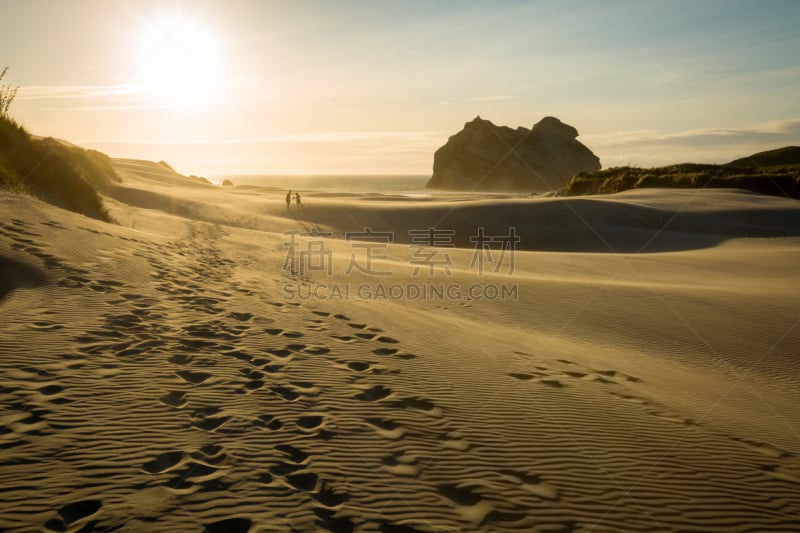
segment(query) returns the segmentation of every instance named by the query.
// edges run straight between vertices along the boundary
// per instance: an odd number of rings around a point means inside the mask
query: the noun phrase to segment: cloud
[[[133,84],[122,84],[118,85],[68,85],[46,86],[26,86],[20,87],[17,99],[22,100],[67,99],[91,99],[124,96],[129,96],[141,92],[141,87]]]
[[[484,96],[477,96],[465,98],[453,99],[438,102],[438,105],[442,105],[447,106],[465,103],[478,102],[490,102],[508,100],[516,98],[516,96],[510,95],[486,95]]]
[[[608,134],[582,136],[585,140],[595,146],[610,147],[636,147],[656,145],[664,145],[680,147],[688,147],[753,144],[774,143],[800,143],[800,120],[793,119],[789,120],[771,121],[756,127],[744,128],[717,128],[697,129],[668,133],[664,133],[649,131],[623,132]]]
[[[632,165],[651,166],[670,164],[689,161],[713,163],[722,163],[754,153],[789,145],[800,145],[800,119],[787,119],[767,122],[753,127],[696,129],[673,132],[637,131],[606,134],[581,136],[581,140],[599,156],[604,166]]]
[[[43,86],[26,86],[19,89],[18,100],[48,101],[49,107],[42,108],[46,111],[69,111],[86,112],[109,111],[176,110],[184,110],[190,108],[201,108],[206,109],[210,106],[224,103],[224,99],[218,98],[194,99],[169,102],[158,102],[164,99],[159,97],[158,90],[151,85],[138,84],[120,84],[116,85],[65,85]]]
[[[507,100],[515,98],[514,96],[510,95],[492,95],[488,96],[480,96],[463,99],[467,102],[476,101],[492,101]]]
[[[437,146],[447,133],[436,131],[422,131],[418,132],[398,131],[334,131],[332,132],[308,132],[282,135],[224,139],[183,139],[177,140],[163,139],[118,139],[114,140],[102,139],[85,139],[75,142],[103,144],[173,145],[237,145],[260,144],[317,144],[362,143],[380,142],[381,144],[395,142],[409,144],[417,144]]]
[[[155,110],[169,110],[180,109],[188,107],[180,104],[134,104],[132,105],[114,105],[58,107],[44,108],[45,111],[126,111]],[[192,104],[196,107],[200,104]]]

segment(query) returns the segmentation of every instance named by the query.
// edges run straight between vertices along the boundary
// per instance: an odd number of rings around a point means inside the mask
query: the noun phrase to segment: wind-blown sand
[[[606,197],[464,200],[455,195],[415,200],[376,195],[302,194],[306,209],[287,212],[282,191],[250,187],[216,188],[181,182],[151,163],[117,161],[124,183],[112,191],[111,212],[120,225],[106,224],[21,196],[0,196],[0,399],[0,531],[264,531],[787,531],[800,528],[800,288],[800,202],[729,190],[639,190]],[[431,285],[516,287],[517,300],[439,299],[428,301],[376,297],[379,287]],[[482,225],[490,235],[506,235],[510,223],[521,237],[513,271],[476,273],[469,238]],[[415,276],[409,229],[453,228],[455,248],[442,248],[452,263],[429,277],[425,266]],[[333,238],[299,237],[300,252],[322,241],[332,272],[283,270],[292,231],[333,233]],[[364,228],[395,232],[395,243],[376,250],[372,268],[393,273],[383,277],[347,268],[367,251],[341,237]],[[345,287],[373,298],[332,299]]]

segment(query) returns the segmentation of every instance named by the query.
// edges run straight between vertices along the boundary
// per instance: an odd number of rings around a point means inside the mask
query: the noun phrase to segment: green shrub
[[[67,145],[50,138],[35,139],[20,125],[9,116],[0,116],[0,187],[6,190],[30,194],[58,206],[101,220],[110,221],[110,216],[97,190],[105,187],[112,181],[119,181],[108,158],[101,153]]]
[[[739,168],[726,165],[692,164],[682,164],[647,169],[631,167],[616,167],[589,173],[582,173],[575,176],[561,189],[557,192],[557,196],[572,196],[592,194],[609,194],[631,189],[647,187],[688,188],[737,188],[765,194],[800,199],[800,164],[792,164],[758,168]]]

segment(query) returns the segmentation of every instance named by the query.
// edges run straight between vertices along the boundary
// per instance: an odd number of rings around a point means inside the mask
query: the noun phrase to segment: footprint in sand
[[[97,513],[102,506],[102,501],[91,499],[89,500],[83,500],[71,503],[61,508],[58,512],[60,519],[55,519],[48,521],[45,525],[46,528],[53,531],[66,531],[71,528],[72,524],[87,518]],[[93,530],[93,527],[88,527],[87,531]]]
[[[793,465],[765,465],[760,468],[768,476],[788,482],[800,484],[800,464]]]
[[[566,386],[560,381],[556,379],[541,379],[537,381],[546,386],[553,388],[562,388]]]
[[[159,400],[163,403],[171,407],[177,408],[181,408],[185,406],[188,402],[187,397],[187,393],[180,391],[171,391],[166,394],[160,397]]]
[[[508,373],[509,376],[522,381],[529,381],[547,386],[553,388],[562,388],[566,386],[563,383],[557,379],[547,378],[548,379],[543,379],[547,374],[540,373]]]
[[[247,533],[252,528],[252,520],[246,518],[236,517],[213,522],[209,524],[205,524],[203,533]]]
[[[140,468],[145,472],[151,474],[158,474],[166,472],[173,469],[182,464],[185,454],[183,451],[173,451],[160,454],[153,459],[143,464]]]
[[[442,412],[440,408],[435,405],[433,401],[424,398],[414,397],[406,397],[391,403],[395,407],[403,409],[413,409],[434,416],[442,416]]]
[[[205,372],[199,372],[187,370],[182,370],[174,372],[176,375],[188,383],[197,385],[203,383],[213,376],[212,374]]]
[[[293,387],[300,393],[306,396],[313,396],[318,395],[320,391],[319,387],[312,382],[304,381],[290,381],[289,384]]]
[[[283,423],[279,419],[274,416],[270,415],[259,415],[254,422],[256,426],[273,431],[277,431],[283,427]]]
[[[301,464],[306,463],[310,456],[309,454],[298,448],[292,445],[288,444],[280,444],[275,446],[275,449],[281,453],[294,463]]]
[[[632,395],[619,393],[615,392],[610,392],[610,394],[628,402],[629,402],[641,405],[646,405],[650,403],[646,399]]]
[[[193,427],[207,431],[214,431],[219,428],[232,418],[231,416],[215,416],[222,410],[217,407],[208,407],[196,410],[192,415],[192,427]]]
[[[181,353],[175,354],[169,357],[168,360],[171,363],[181,365],[186,365],[192,362],[193,356],[188,354]]]
[[[239,353],[233,356],[241,359],[240,360],[244,361],[251,365],[255,367],[259,367],[271,363],[271,360],[266,358],[260,357],[254,357],[240,351],[234,351]],[[230,351],[228,354],[233,355]]]
[[[294,488],[306,492],[315,492],[318,488],[320,484],[319,478],[316,474],[309,472],[300,472],[302,473],[290,474],[285,477],[287,483]]]
[[[537,475],[511,470],[501,470],[497,472],[507,479],[520,486],[525,490],[542,498],[552,500],[557,500],[559,496],[556,487],[548,483],[544,482]]]
[[[59,394],[65,390],[62,386],[55,384],[49,384],[51,385],[46,385],[38,389],[39,393],[45,396],[53,396]]]
[[[674,412],[663,410],[659,410],[655,411],[647,411],[650,415],[654,416],[659,419],[684,425],[689,426],[696,425],[696,422],[691,419],[685,418],[679,414]]]
[[[398,524],[390,522],[381,521],[378,530],[381,533],[426,533],[426,531],[419,529],[413,527],[406,524]]]
[[[79,276],[66,276],[66,277],[58,281],[57,285],[67,288],[80,288],[88,284],[90,281],[90,279]]]
[[[41,222],[42,225],[44,225],[58,229],[67,229],[67,228],[58,222],[53,220],[49,220]]]
[[[225,470],[221,470],[218,466],[192,462],[186,464],[185,472],[182,475],[184,479],[194,483],[206,483],[217,479],[221,477],[225,474]]]
[[[378,401],[386,398],[392,394],[392,390],[382,385],[378,385],[367,388],[353,398],[361,401],[372,402]]]
[[[244,376],[250,379],[260,379],[264,377],[264,375],[261,371],[257,370],[247,367],[246,367],[239,370]]]
[[[396,475],[409,476],[416,476],[419,472],[419,468],[417,465],[417,457],[413,455],[409,455],[405,452],[394,452],[393,454],[381,460],[382,464],[381,470],[389,472]]]
[[[751,450],[756,452],[766,457],[777,459],[789,457],[793,455],[770,444],[757,442],[753,440],[731,436],[730,439],[743,445]]]
[[[328,509],[337,509],[350,499],[350,494],[346,492],[337,492],[326,484],[324,482],[321,487],[312,497],[317,503]],[[335,529],[332,531],[339,531],[339,529]]]
[[[283,477],[287,475],[295,473],[305,469],[307,465],[306,461],[302,463],[292,462],[291,463],[283,461],[269,467],[271,474],[277,477]]]
[[[288,349],[271,349],[266,352],[281,359],[288,360],[295,355],[293,351]]]
[[[380,436],[387,439],[394,440],[399,439],[405,435],[407,431],[403,426],[391,420],[380,418],[365,418],[364,422]]]
[[[456,507],[457,512],[469,521],[475,524],[482,523],[488,514],[494,511],[494,506],[489,502],[483,499],[481,495],[476,492],[477,489],[464,484],[442,484],[437,487],[440,495]]]
[[[39,331],[54,331],[59,330],[64,328],[64,325],[47,321],[36,321],[28,324],[29,328]]]
[[[442,441],[442,445],[444,448],[458,451],[467,451],[471,446],[469,442],[465,438],[459,431],[451,431],[443,436]]]
[[[596,376],[589,375],[583,379],[587,379],[597,381],[604,383],[617,383],[619,380],[637,383],[642,381],[640,378],[617,371],[608,369],[604,370],[598,370],[590,369]]]
[[[299,416],[294,423],[304,432],[309,433],[313,433],[322,428],[326,421],[326,417],[324,415],[314,414]]]
[[[317,345],[313,346],[310,346],[302,350],[306,353],[314,355],[324,355],[331,352],[331,349],[326,346],[322,345]]]
[[[272,375],[273,378],[282,375],[283,365],[278,364],[274,364],[270,362],[267,362],[259,367],[265,372]]]
[[[417,358],[415,354],[404,352],[399,352],[399,350],[395,348],[377,348],[371,352],[377,355],[386,356],[391,355],[398,358],[405,360],[409,360]]]
[[[229,416],[223,416],[221,417],[205,417],[199,418],[192,423],[193,427],[207,431],[212,432],[219,428],[232,418]]]
[[[251,379],[250,381],[246,382],[243,386],[241,390],[245,393],[250,393],[262,389],[265,385],[265,381],[261,379]]]
[[[253,360],[253,356],[241,350],[232,350],[225,352],[225,355],[233,357],[237,359],[251,364]]]
[[[296,400],[301,397],[300,393],[294,389],[279,385],[275,385],[271,387],[270,386],[270,390],[281,397],[285,400],[291,402]]]
[[[516,512],[502,511],[496,508],[496,505],[507,505],[507,502],[495,504],[484,498],[478,491],[482,486],[464,482],[456,484],[443,484],[438,486],[440,495],[454,504],[456,511],[469,521],[476,525],[491,522],[518,522],[528,514],[524,512]]]
[[[381,335],[377,332],[383,331],[376,328],[368,328],[371,332],[363,332],[355,333],[355,336],[367,340],[375,340],[379,342],[389,343],[396,344],[400,342],[393,338],[387,336]]]
[[[357,338],[352,336],[346,335],[330,335],[330,337],[340,342],[345,343],[351,343],[355,342],[359,339]]]

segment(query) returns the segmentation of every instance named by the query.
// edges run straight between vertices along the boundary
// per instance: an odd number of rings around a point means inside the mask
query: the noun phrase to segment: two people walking
[[[294,196],[297,208],[297,209],[301,209],[303,206],[301,202],[301,197],[299,192],[295,192]],[[293,191],[289,190],[286,195],[285,201],[286,199],[287,210],[290,210],[291,203],[292,197],[292,192]]]

